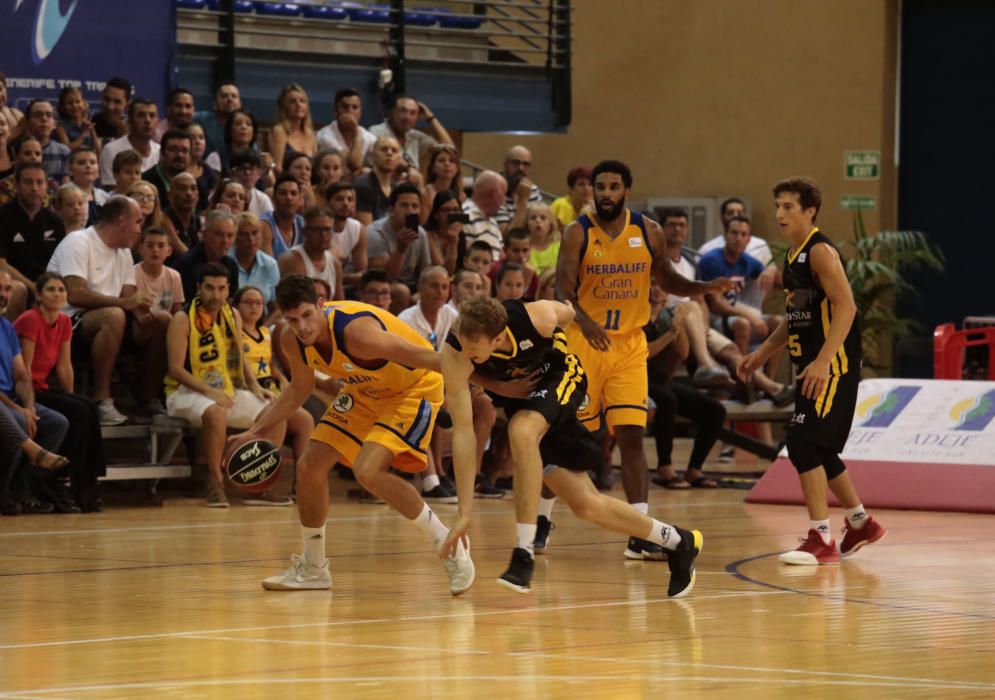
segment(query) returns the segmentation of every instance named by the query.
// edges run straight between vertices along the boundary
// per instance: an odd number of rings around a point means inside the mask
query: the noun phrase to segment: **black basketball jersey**
[[[485,376],[502,381],[512,380],[530,375],[537,370],[545,374],[552,368],[562,366],[568,354],[566,336],[562,329],[556,327],[552,337],[545,337],[537,331],[531,321],[523,301],[516,299],[501,302],[509,316],[507,329],[512,346],[511,352],[507,354],[496,352],[482,364],[474,363],[475,370]],[[454,332],[449,332],[446,342],[457,350],[463,349]]]
[[[812,248],[817,244],[824,243],[835,248],[833,242],[815,227],[798,250],[786,252],[783,280],[787,301],[786,316],[789,336],[788,343],[791,359],[797,368],[802,369],[816,359],[824,344],[834,312],[833,305],[816,279],[811,267],[810,257]],[[859,326],[859,318],[855,318],[841,348],[830,363],[830,375],[839,376],[851,371],[859,371],[861,358],[861,346]]]

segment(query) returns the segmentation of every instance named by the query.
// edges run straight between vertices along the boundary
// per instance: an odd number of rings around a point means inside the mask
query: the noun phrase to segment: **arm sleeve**
[[[13,324],[17,336],[24,336],[37,343],[40,329],[37,315],[29,312],[25,312],[16,319]]]
[[[184,294],[182,282],[179,273],[170,268],[165,268],[165,270],[169,276],[169,280],[173,291],[173,299],[174,303],[185,303],[186,299]]]
[[[50,261],[48,269],[57,272],[63,277],[74,276],[87,280],[89,275],[87,256],[88,245],[81,235],[66,237],[57,247]]]
[[[367,249],[369,258],[384,257],[389,256],[391,252],[384,237],[379,229],[371,227],[367,229]]]

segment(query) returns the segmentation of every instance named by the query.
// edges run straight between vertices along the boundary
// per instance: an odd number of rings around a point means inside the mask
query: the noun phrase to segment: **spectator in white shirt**
[[[430,342],[437,351],[441,351],[450,330],[459,314],[446,303],[449,297],[450,287],[448,272],[441,266],[430,266],[421,272],[418,282],[419,303],[400,312],[398,317]]]
[[[128,419],[117,411],[111,398],[111,376],[126,333],[144,350],[137,397],[142,404],[160,408],[158,397],[165,371],[165,335],[168,319],[151,313],[156,297],[149,291],[137,292],[131,250],[139,238],[144,215],[136,201],[124,196],[114,196],[102,207],[97,225],[69,234],[57,247],[48,265],[48,270],[60,274],[65,280],[68,302],[66,312],[74,320],[75,336],[88,347],[94,370],[94,398],[99,402],[101,423],[118,424]]]
[[[113,163],[116,155],[124,150],[134,150],[142,156],[142,173],[158,164],[160,147],[152,138],[158,122],[158,113],[156,103],[144,98],[136,97],[129,106],[128,121],[129,129],[127,135],[109,142],[103,148],[100,157],[100,182],[106,187],[114,187]]]
[[[720,206],[720,215],[723,232],[725,231],[730,221],[736,216],[747,216],[744,202],[740,198],[732,197],[723,201]],[[746,252],[766,266],[769,266],[773,259],[772,251],[766,241],[760,237],[751,235],[750,242]],[[703,255],[711,251],[725,246],[724,232],[708,240],[698,251],[699,255]],[[765,274],[773,281],[773,276],[777,269],[769,267]],[[770,287],[766,283],[762,282],[768,292]]]
[[[334,150],[344,154],[347,166],[354,172],[362,169],[364,160],[378,137],[360,125],[362,111],[360,94],[354,89],[345,87],[337,92],[334,99],[335,120],[318,131],[317,136],[319,149]]]

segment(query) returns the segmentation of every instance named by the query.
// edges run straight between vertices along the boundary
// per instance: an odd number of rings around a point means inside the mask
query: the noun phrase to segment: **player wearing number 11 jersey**
[[[642,441],[646,423],[648,388],[647,365],[647,342],[641,328],[649,321],[650,288],[654,278],[664,290],[680,296],[693,296],[705,293],[723,293],[734,285],[725,277],[706,283],[689,281],[674,270],[665,252],[665,237],[659,224],[625,207],[632,184],[631,171],[623,162],[609,160],[599,163],[592,171],[596,214],[581,216],[564,230],[558,262],[556,285],[558,299],[573,302],[577,319],[566,329],[569,350],[577,355],[588,376],[588,396],[578,415],[588,430],[598,429],[601,412],[620,447],[624,488],[628,501],[644,515],[648,509],[648,472]],[[631,537],[625,556],[638,559],[663,559],[660,546]],[[544,515],[541,506],[540,527]]]

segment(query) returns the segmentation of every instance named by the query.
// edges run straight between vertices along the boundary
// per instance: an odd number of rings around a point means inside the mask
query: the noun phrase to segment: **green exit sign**
[[[844,151],[845,171],[844,180],[878,180],[880,176],[880,151]]]
[[[852,195],[843,195],[840,202],[843,209],[854,210],[874,210],[876,205],[876,200],[874,196]]]

